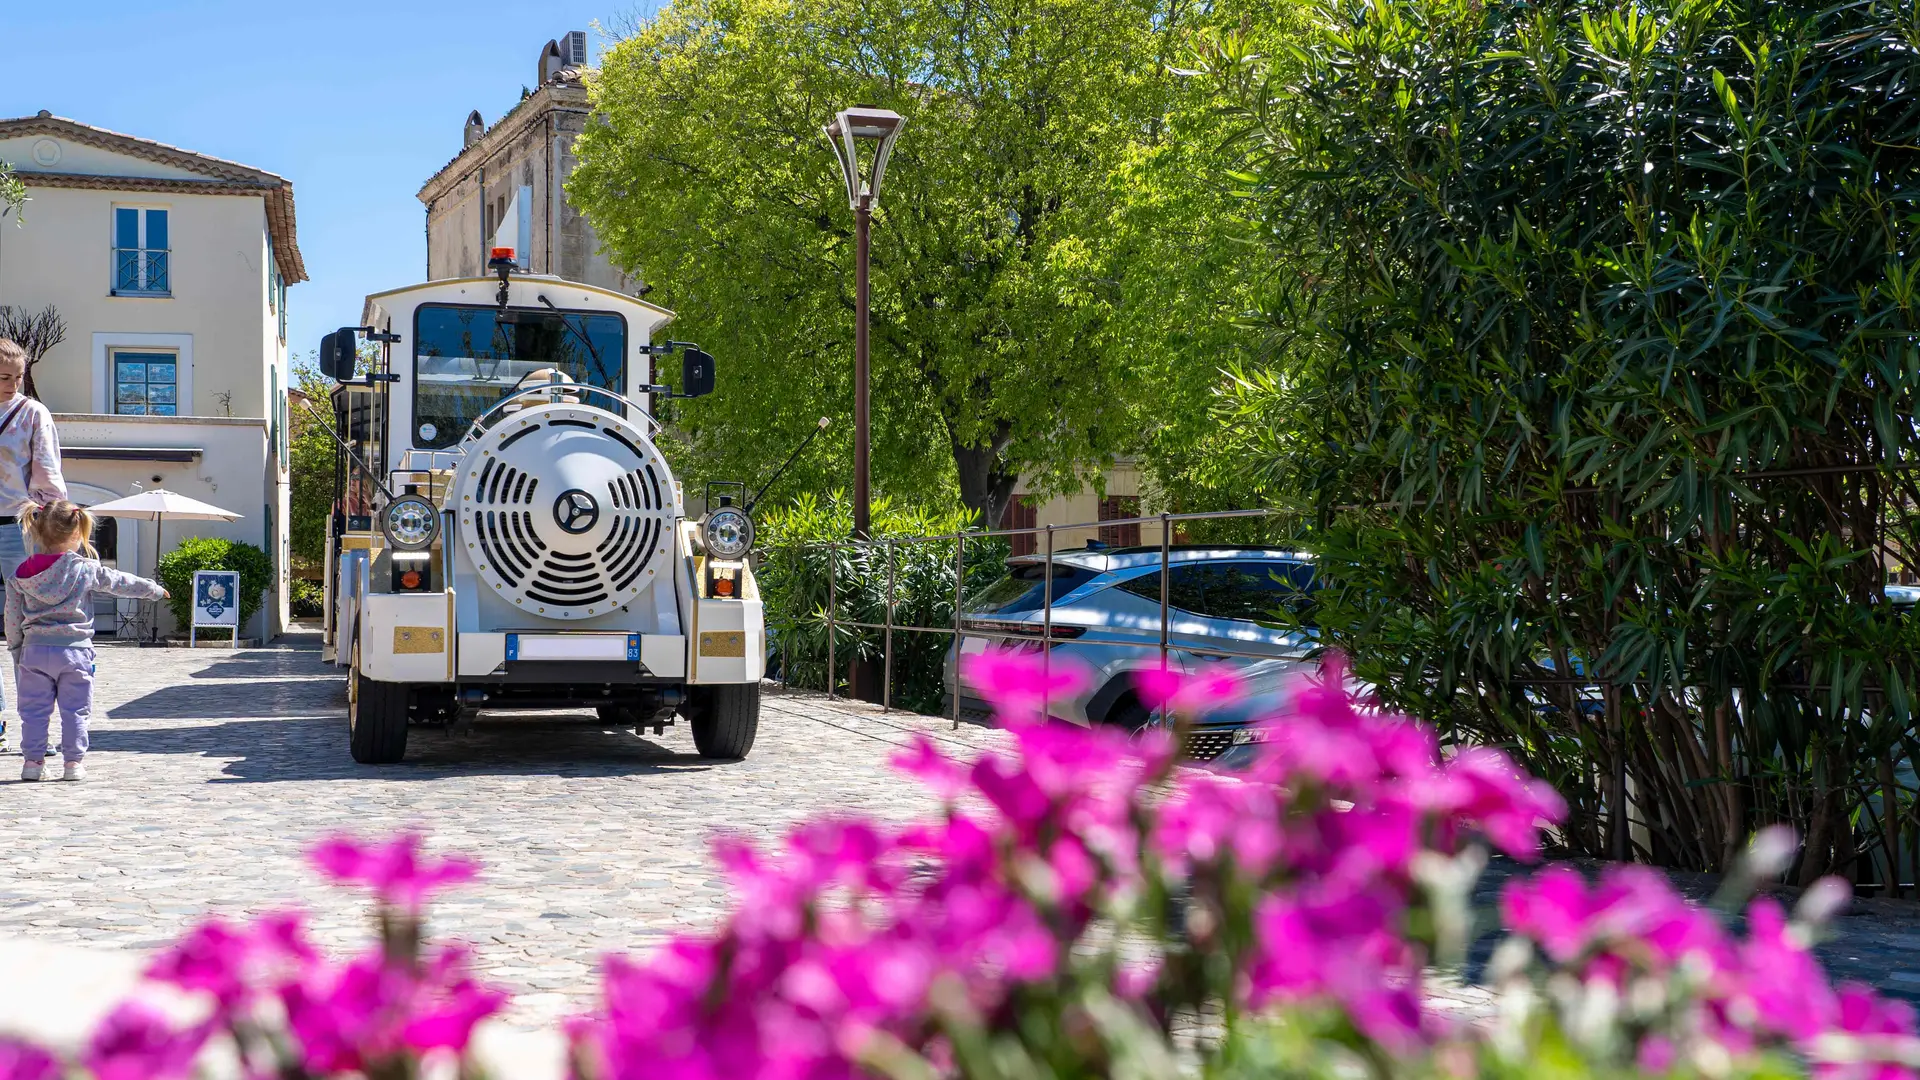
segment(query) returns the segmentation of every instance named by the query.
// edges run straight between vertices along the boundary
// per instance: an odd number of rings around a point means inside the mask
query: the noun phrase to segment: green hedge
[[[835,646],[836,682],[843,690],[847,664],[859,658],[878,665],[883,659],[884,631],[849,628],[844,622],[885,622],[890,538],[952,534],[970,526],[970,512],[899,509],[883,498],[872,506],[872,544],[827,548],[826,540],[846,540],[852,532],[851,507],[839,491],[823,501],[806,494],[787,507],[765,513],[760,520],[761,549],[756,573],[774,655],[770,660],[788,684],[818,689],[826,688],[828,572],[831,565],[838,632]],[[896,626],[951,627],[954,615],[954,544],[893,544],[894,618]],[[943,659],[952,641],[948,635],[908,632],[894,633],[892,702],[897,706],[933,714],[941,709]],[[1008,547],[1003,539],[980,539],[966,543],[967,583],[969,594],[1003,576]]]
[[[168,604],[178,626],[185,628],[190,620],[194,571],[219,570],[238,571],[241,577],[240,616],[243,627],[258,609],[272,578],[272,564],[267,554],[259,547],[222,538],[197,537],[185,540],[158,561],[157,579],[171,594]]]

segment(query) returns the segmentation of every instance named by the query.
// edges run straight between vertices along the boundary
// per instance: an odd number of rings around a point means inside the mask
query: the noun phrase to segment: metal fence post
[[[887,563],[887,592],[885,610],[885,624],[883,644],[883,713],[890,710],[891,677],[893,653],[893,635],[895,600],[895,541],[890,538],[886,541]]]
[[[952,731],[960,727],[961,695],[960,663],[963,650],[964,632],[962,621],[962,612],[964,592],[964,535],[956,534],[954,614],[953,679],[951,710]]]
[[[1160,638],[1159,645],[1161,666],[1164,670],[1168,666],[1169,650],[1170,548],[1170,514],[1164,511],[1161,515],[1161,557],[1159,599],[1160,607]]]
[[[836,640],[837,636],[836,615],[837,600],[836,585],[837,545],[830,540],[826,546],[829,563],[828,572],[827,626],[828,630],[826,683],[827,694],[831,700],[836,696],[837,683],[836,672]]]
[[[1043,573],[1043,634],[1042,647],[1043,669],[1043,691],[1041,721],[1047,720],[1050,714],[1050,671],[1052,614],[1051,610],[1053,573],[1052,568],[1052,559],[1054,551],[1054,525],[1048,524],[1045,528],[1045,559]]]

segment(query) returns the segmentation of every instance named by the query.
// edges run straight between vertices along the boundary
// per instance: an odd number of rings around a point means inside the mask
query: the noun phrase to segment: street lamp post
[[[878,201],[881,183],[891,150],[906,120],[892,111],[859,106],[842,111],[823,129],[838,158],[856,225],[855,418],[854,537],[865,540],[870,532],[869,269],[871,209]],[[860,152],[862,145],[869,148],[864,161]]]

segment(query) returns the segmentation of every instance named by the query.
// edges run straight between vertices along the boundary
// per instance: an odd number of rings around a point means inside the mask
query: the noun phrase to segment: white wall
[[[168,521],[160,535],[161,552],[170,551],[183,538],[209,535],[253,544],[271,552],[282,541],[266,535],[267,506],[284,506],[284,487],[271,486],[261,465],[268,446],[265,424],[253,419],[181,419],[56,413],[55,420],[63,447],[191,448],[203,451],[195,461],[183,462],[63,459],[63,470],[70,485],[86,485],[120,497],[159,487],[244,515],[236,521]],[[151,577],[155,569],[154,524],[122,522],[122,570]],[[286,629],[283,588],[267,600],[245,636],[274,635]],[[138,531],[136,562],[127,555],[126,538]],[[280,510],[278,531],[284,532],[284,509]]]

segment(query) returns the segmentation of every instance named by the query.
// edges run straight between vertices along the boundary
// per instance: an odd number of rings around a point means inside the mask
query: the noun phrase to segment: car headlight
[[[437,536],[439,529],[439,513],[430,501],[419,496],[409,495],[394,500],[388,504],[382,518],[383,530],[390,544],[399,550],[419,550],[430,546]]]
[[[709,513],[703,527],[703,542],[709,555],[726,560],[737,560],[744,557],[752,548],[754,529],[749,516],[738,507],[726,506]]]

